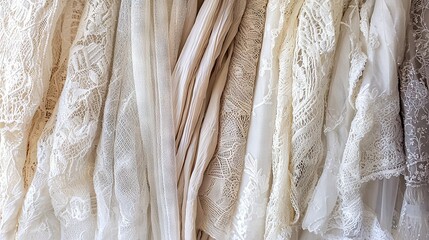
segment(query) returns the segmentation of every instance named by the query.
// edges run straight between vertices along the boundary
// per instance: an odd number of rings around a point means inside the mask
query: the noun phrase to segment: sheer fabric
[[[15,231],[19,212],[25,194],[24,187],[24,177],[22,172],[26,159],[26,149],[33,116],[41,103],[49,85],[50,69],[53,63],[52,42],[55,27],[66,1],[55,1],[30,3],[26,6],[16,1],[3,1],[0,11],[0,38],[2,42],[0,49],[0,60],[2,64],[0,71],[0,93],[1,97],[0,112],[0,159],[0,189],[1,193],[0,200],[0,238],[12,238]]]
[[[244,155],[244,170],[241,179],[237,202],[232,221],[229,238],[234,239],[261,239],[264,235],[265,214],[269,195],[269,183],[271,171],[271,159],[272,155],[271,146],[274,126],[279,66],[278,57],[282,35],[286,26],[284,18],[287,13],[286,8],[289,2],[273,0],[268,2],[263,41],[259,63],[258,74],[255,82],[255,86],[252,113],[246,145],[246,151]]]
[[[307,239],[429,239],[429,167],[427,130],[429,123],[428,60],[428,0],[210,0],[89,0],[0,1],[0,238],[5,239]]]
[[[349,70],[337,69],[335,76],[344,78],[348,75],[348,84],[344,86],[338,86],[342,91],[331,92],[330,98],[338,92],[337,98],[342,100],[329,101],[328,108],[327,128],[328,132],[328,153],[324,171],[313,196],[303,227],[320,234],[327,238],[342,236],[353,238],[363,238],[390,239],[390,229],[383,229],[376,215],[378,210],[370,207],[372,204],[361,193],[374,183],[366,183],[371,180],[387,178],[399,175],[404,167],[402,148],[402,130],[400,126],[397,66],[401,61],[405,34],[406,10],[409,6],[408,2],[394,3],[386,1],[368,1],[361,5],[357,2],[352,2],[345,17],[350,16],[347,20],[351,21],[350,34],[350,46],[344,38],[348,36],[343,34],[344,54],[351,53],[350,66]],[[342,153],[335,149],[337,144],[345,146]],[[328,187],[337,184],[337,192],[333,191]],[[346,107],[343,111],[340,103],[346,101]],[[376,29],[386,29],[382,34]],[[336,81],[334,76],[333,88]],[[330,109],[334,110],[331,115]]]
[[[142,144],[133,75],[132,48],[132,35],[130,30],[131,22],[131,1],[122,1],[118,21],[113,59],[112,72],[105,103],[102,129],[97,147],[97,153],[94,174],[94,184],[97,202],[97,224],[96,239],[150,239],[152,234],[150,230],[149,197],[149,189],[147,177],[147,159],[143,158]]]
[[[407,166],[405,178],[406,186],[402,204],[401,213],[397,223],[397,232],[396,239],[403,239],[407,238],[418,239],[425,239],[429,238],[429,207],[428,190],[427,186],[429,182],[429,140],[427,137],[427,131],[429,124],[429,113],[428,68],[427,64],[429,60],[426,55],[428,36],[424,33],[429,30],[428,26],[429,22],[429,1],[412,1],[407,30],[407,43],[406,47],[405,58],[399,70],[400,76],[401,108],[402,120],[404,131],[405,153]]]
[[[176,162],[174,140],[174,121],[172,108],[171,73],[169,49],[169,39],[168,2],[164,0],[148,1],[131,1],[131,21],[133,74],[141,136],[143,143],[143,159],[147,159],[147,170],[150,198],[150,226],[153,239],[180,239],[180,229],[177,188],[175,179],[176,173]]]
[[[230,66],[220,104],[218,135],[217,143],[211,144],[216,148],[204,174],[198,197],[201,205],[197,217],[197,221],[202,230],[217,239],[223,239],[227,234],[227,230],[231,222],[232,212],[237,201],[238,189],[242,173],[245,147],[250,120],[251,107],[256,70],[262,41],[262,33],[266,7],[266,1],[252,0],[248,2],[235,39],[234,50],[232,54]]]
[[[46,94],[33,119],[33,126],[29,137],[27,159],[24,169],[25,182],[28,188],[19,218],[17,234],[17,239],[56,239],[59,235],[59,223],[53,212],[52,205],[49,199],[48,181],[50,168],[49,159],[42,156],[37,152],[45,152],[46,146],[52,146],[50,137],[52,133],[55,122],[56,108],[59,99],[66,79],[68,66],[69,52],[73,46],[75,37],[79,29],[79,25],[85,5],[83,1],[69,1],[65,7],[63,12],[57,24],[53,41],[53,59],[55,59],[49,82],[49,87]]]

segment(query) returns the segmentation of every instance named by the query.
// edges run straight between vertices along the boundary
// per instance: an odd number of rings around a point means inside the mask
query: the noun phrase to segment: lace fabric
[[[54,61],[51,47],[57,24],[66,1],[30,2],[24,4],[18,1],[2,1],[0,12],[0,39],[2,44],[0,48],[0,61],[2,65],[0,69],[0,154],[0,213],[1,217],[0,224],[0,238],[11,239],[15,233],[17,225],[19,212],[21,208],[25,192],[24,185],[26,177],[23,176],[23,168],[25,164],[29,136],[33,118],[35,113],[42,102],[49,86],[50,71]],[[32,173],[24,172],[30,179]]]
[[[357,20],[355,16],[351,26],[350,71],[335,76],[349,76],[349,84],[343,88],[343,92],[347,89],[348,95],[338,95],[342,100],[336,104],[328,99],[328,116],[327,121],[328,139],[328,153],[324,171],[315,192],[311,203],[312,207],[307,215],[304,226],[311,231],[315,231],[324,236],[342,236],[366,239],[370,236],[380,239],[391,239],[390,229],[383,229],[378,221],[374,210],[367,206],[361,195],[362,189],[366,189],[364,183],[371,180],[387,178],[400,174],[404,167],[402,147],[402,130],[400,126],[399,111],[399,94],[397,88],[397,66],[401,59],[402,54],[401,47],[404,43],[405,29],[407,2],[399,4],[386,1],[367,1],[362,4],[354,0],[350,5],[348,10],[351,14],[344,17],[359,13],[360,32],[357,32]],[[329,192],[328,197],[321,198],[328,202],[325,209],[319,202],[317,197],[324,193]],[[336,144],[344,145],[344,153],[329,148]],[[337,182],[337,192],[325,188]],[[337,104],[347,100],[347,108],[343,109]],[[376,29],[387,29],[381,35]],[[335,111],[331,115],[329,103]],[[333,97],[331,92],[329,98]]]
[[[275,126],[273,138],[272,155],[272,184],[267,207],[264,238],[271,239],[291,239],[293,233],[292,228],[292,223],[296,214],[291,203],[291,172],[289,168],[291,161],[291,140],[292,118],[292,94],[293,70],[292,72],[293,61],[292,56],[295,49],[296,36],[298,25],[298,16],[304,1],[297,1],[294,3],[290,3],[286,6],[285,13],[285,19],[286,31],[280,47],[279,62],[279,77],[276,114],[275,119]]]
[[[98,145],[94,173],[94,184],[97,200],[97,224],[96,239],[151,239],[149,207],[149,189],[147,177],[147,159],[140,159],[143,155],[142,144],[133,75],[132,48],[131,17],[131,1],[122,1],[118,21],[113,59],[112,74],[106,98],[102,128]]]
[[[404,132],[404,140],[406,161],[407,165],[405,177],[406,188],[404,194],[400,217],[396,227],[397,229],[396,239],[412,238],[413,239],[425,239],[429,238],[429,216],[428,193],[427,186],[429,182],[429,140],[427,137],[427,131],[429,124],[429,110],[428,71],[427,44],[428,38],[425,33],[429,30],[428,23],[429,1],[419,0],[412,0],[411,5],[407,30],[407,42],[404,60],[399,70],[401,101],[401,113]]]
[[[33,178],[37,165],[37,142],[47,122],[51,116],[62,91],[66,76],[69,51],[77,32],[84,5],[84,1],[68,1],[61,16],[58,21],[52,41],[52,58],[53,62],[49,84],[46,96],[43,97],[41,104],[34,115],[29,136],[27,158],[25,163],[23,172],[24,176],[24,185],[27,190]]]
[[[332,65],[336,48],[336,43],[339,33],[340,20],[343,14],[342,2],[332,1],[313,1],[305,0],[300,12],[298,28],[292,68],[293,72],[292,95],[292,123],[291,136],[292,142],[291,149],[292,153],[291,168],[291,201],[296,213],[294,223],[300,222],[301,214],[305,212],[310,198],[318,178],[319,172],[324,154],[324,144],[322,136],[325,102],[327,92],[330,81]]]
[[[55,62],[53,67],[48,90],[42,104],[38,109],[33,120],[33,126],[30,134],[28,148],[27,159],[24,169],[25,182],[28,187],[27,192],[19,218],[19,222],[17,234],[17,239],[37,239],[41,238],[48,239],[56,239],[59,235],[59,224],[53,212],[52,206],[48,198],[49,194],[47,185],[49,169],[49,158],[38,156],[36,152],[46,153],[52,144],[50,137],[52,133],[55,119],[57,102],[61,94],[66,78],[69,54],[69,50],[73,45],[74,38],[76,35],[85,4],[81,1],[69,1],[65,7],[56,27],[56,33],[53,39],[53,51]]]
[[[52,133],[52,143],[50,155],[44,156],[49,158],[50,164],[48,183],[50,196],[54,212],[61,225],[61,236],[68,238],[94,238],[95,218],[95,194],[93,185],[92,176],[95,160],[95,152],[93,147],[98,135],[102,109],[111,72],[109,71],[112,60],[114,34],[116,30],[116,22],[119,6],[118,1],[88,1],[82,16],[84,20],[79,29],[73,46],[70,50],[70,57],[66,81],[59,102],[54,129]]]
[[[246,150],[244,158],[244,170],[241,179],[237,202],[235,207],[229,234],[229,239],[262,239],[264,235],[265,215],[269,194],[269,184],[271,172],[272,144],[272,137],[275,125],[275,114],[277,95],[277,90],[279,67],[278,54],[286,25],[285,26],[286,11],[289,1],[281,1],[273,0],[268,2],[262,48],[259,61],[258,74],[255,83],[253,106],[246,146]]]
[[[354,110],[350,100],[349,94],[354,92],[351,88],[352,84],[358,80],[363,70],[366,59],[366,55],[362,51],[359,41],[359,9],[358,1],[352,1],[345,12],[343,18],[340,30],[340,35],[338,40],[331,83],[327,100],[325,123],[325,129],[324,129],[327,153],[323,171],[309,203],[309,207],[303,220],[303,228],[317,234],[324,233],[327,229],[330,216],[336,205],[338,194],[337,188],[333,188],[337,183],[337,176],[339,167],[350,129],[350,125],[354,115]]]
[[[217,239],[223,239],[227,234],[227,230],[231,222],[232,211],[237,201],[238,190],[242,173],[245,147],[250,120],[251,107],[256,70],[262,41],[262,34],[266,5],[266,1],[252,0],[247,3],[238,32],[235,38],[235,45],[231,60],[231,64],[228,73],[225,88],[222,94],[219,121],[217,146],[204,174],[198,196],[201,207],[196,218],[200,228],[210,235]]]

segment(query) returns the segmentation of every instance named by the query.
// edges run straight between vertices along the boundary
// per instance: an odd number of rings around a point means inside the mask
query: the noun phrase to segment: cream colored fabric
[[[201,229],[218,239],[225,238],[229,226],[231,222],[231,216],[236,203],[243,166],[245,145],[250,121],[250,116],[256,70],[262,41],[263,28],[265,17],[266,1],[254,0],[247,2],[246,8],[237,33],[225,87],[222,95],[220,109],[216,113],[219,119],[217,143],[212,141],[210,148],[216,147],[209,162],[200,186],[198,199],[200,206],[197,217],[198,224]]]

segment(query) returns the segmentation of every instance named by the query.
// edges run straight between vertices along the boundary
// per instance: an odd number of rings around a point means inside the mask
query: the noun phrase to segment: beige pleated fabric
[[[252,0],[247,2],[246,8],[237,34],[235,38],[235,44],[225,87],[220,104],[218,135],[217,143],[212,143],[216,148],[204,174],[198,198],[200,206],[197,217],[198,227],[216,239],[221,239],[225,237],[231,220],[232,211],[236,202],[243,166],[245,145],[250,121],[251,107],[256,70],[262,43],[263,28],[265,19],[266,1]]]
[[[206,21],[203,14],[206,8],[208,16],[214,13],[213,18],[213,26],[204,52],[196,69],[195,75],[190,75],[188,79],[185,74],[189,74],[191,69],[180,70],[184,65],[190,67],[196,58],[187,58],[188,55],[180,55],[173,77],[181,86],[189,82],[191,90],[183,88],[177,89],[178,102],[186,102],[182,114],[181,121],[176,123],[179,128],[179,133],[182,137],[176,136],[176,141],[178,145],[177,160],[180,169],[178,182],[179,200],[182,217],[182,239],[195,239],[197,232],[195,226],[195,220],[197,212],[197,196],[199,187],[202,181],[203,174],[215,148],[214,144],[217,140],[217,130],[219,107],[219,102],[224,86],[229,65],[232,49],[225,55],[230,46],[232,41],[236,34],[245,6],[245,1],[227,1],[220,2],[218,8],[213,8],[210,12],[207,4],[202,6],[195,24],[183,49],[183,53],[196,49],[191,44],[200,33],[199,26]]]

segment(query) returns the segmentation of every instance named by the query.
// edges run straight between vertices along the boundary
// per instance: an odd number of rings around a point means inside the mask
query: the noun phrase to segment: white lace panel
[[[84,5],[84,0],[77,0],[75,1],[68,1],[60,18],[55,29],[55,34],[52,40],[52,45],[53,63],[49,85],[47,92],[42,101],[33,118],[32,125],[29,136],[27,157],[23,171],[25,188],[27,189],[33,178],[37,165],[37,142],[47,122],[51,116],[62,91],[66,77],[68,59],[69,55],[69,50],[73,42],[77,32]]]
[[[62,12],[65,2],[60,0],[48,1],[33,1],[27,2],[12,0],[8,1],[2,1],[0,11],[0,61],[2,65],[0,69],[0,191],[0,239],[13,239],[16,230],[18,214],[21,208],[24,195],[24,181],[23,170],[26,159],[29,133],[34,113],[42,102],[48,88],[51,75],[51,68],[53,63],[52,42],[58,20]]]
[[[281,0],[272,0],[268,2],[263,41],[259,62],[258,73],[255,83],[253,106],[246,146],[246,152],[244,158],[244,170],[241,181],[238,196],[238,201],[234,210],[229,237],[231,239],[263,239],[265,228],[265,215],[269,194],[269,184],[271,172],[272,146],[272,139],[275,123],[275,111],[276,107],[279,66],[278,56],[286,25],[285,23],[286,11],[289,2]]]
[[[251,0],[247,4],[235,41],[235,45],[225,87],[221,100],[221,109],[219,115],[219,136],[214,154],[204,174],[203,181],[199,190],[199,201],[201,205],[197,218],[200,228],[216,239],[221,239],[225,237],[229,226],[238,194],[238,190],[243,169],[244,154],[250,120],[251,105],[253,97],[254,82],[256,77],[256,69],[262,43],[262,36],[265,17],[266,1],[256,0]]]
[[[309,203],[307,211],[303,220],[302,227],[316,234],[324,234],[327,230],[332,212],[337,203],[338,199],[337,183],[338,170],[340,165],[345,145],[347,141],[351,123],[354,116],[355,111],[350,100],[357,87],[360,87],[358,83],[366,62],[366,56],[363,52],[359,40],[360,31],[359,26],[359,9],[358,0],[354,0],[350,4],[344,14],[340,30],[331,82],[327,102],[325,118],[326,154],[325,164],[320,178]]]
[[[299,17],[295,52],[294,52],[292,94],[292,151],[291,167],[292,179],[291,197],[293,206],[296,212],[294,223],[299,222],[302,214],[306,211],[307,206],[317,180],[324,154],[324,143],[322,139],[323,122],[325,111],[325,100],[330,80],[332,67],[341,18],[343,14],[342,4],[332,0],[321,1],[317,0],[306,0],[303,5]]]
[[[70,49],[77,32],[79,24],[84,7],[83,1],[77,1],[69,1],[64,8],[64,11],[57,25],[56,32],[53,41],[53,51],[54,55],[58,55],[54,66],[53,67],[48,90],[44,101],[37,111],[33,121],[33,127],[29,139],[29,147],[27,155],[27,161],[24,170],[25,178],[28,189],[20,215],[17,236],[18,239],[57,239],[59,236],[59,225],[58,221],[54,215],[48,192],[47,185],[49,169],[49,159],[36,154],[38,152],[46,153],[52,145],[50,137],[52,133],[55,122],[49,119],[55,119],[57,102],[61,94],[66,78],[69,54]]]
[[[402,120],[404,131],[404,140],[407,169],[405,176],[406,186],[401,212],[397,226],[397,232],[396,239],[429,239],[429,196],[427,186],[429,182],[429,140],[427,131],[429,126],[429,94],[428,87],[429,69],[428,46],[429,36],[426,35],[429,30],[429,1],[425,0],[411,0],[410,18],[407,30],[407,41],[405,57],[400,69],[400,83]]]
[[[360,195],[360,189],[363,182],[380,178],[388,178],[401,173],[404,167],[404,159],[402,147],[402,130],[399,115],[399,100],[397,67],[403,52],[401,51],[405,37],[405,26],[407,3],[400,4],[387,1],[375,1],[368,28],[365,27],[365,11],[361,23],[361,27],[366,43],[368,59],[362,78],[361,87],[355,101],[356,114],[351,125],[351,128],[339,172],[339,186],[341,197],[342,220],[345,234],[349,236],[356,236],[360,234],[363,223],[363,204]],[[382,35],[377,29],[385,29]],[[363,7],[362,11],[367,10]]]
[[[117,1],[91,1],[87,3],[75,41],[70,51],[70,55],[66,81],[59,102],[52,139],[52,150],[50,154],[45,156],[50,159],[50,164],[48,184],[51,200],[55,213],[61,224],[61,236],[65,238],[94,238],[94,230],[96,226],[95,217],[95,195],[92,178],[95,156],[94,146],[101,121],[101,113],[110,76],[110,70],[112,59],[114,36],[116,29],[116,22],[119,5]]]
[[[273,138],[272,153],[272,183],[267,208],[264,239],[290,239],[292,236],[292,230],[291,226],[294,218],[294,210],[291,203],[291,176],[289,167],[291,158],[291,140],[292,118],[292,87],[293,73],[292,69],[293,63],[293,58],[296,40],[296,35],[298,24],[298,17],[304,1],[297,1],[287,5],[284,11],[285,30],[279,53],[279,76],[276,113],[275,118],[275,126]]]
[[[427,57],[429,36],[425,35],[429,28],[429,1],[423,0],[418,1],[412,0],[410,19],[408,29],[407,48],[404,61],[400,70],[400,85],[403,123],[404,127],[405,146],[405,150],[407,162],[407,173],[405,178],[407,185],[414,187],[429,184],[429,138],[427,135],[427,131],[429,124],[429,93],[428,89],[429,73],[429,57]]]
[[[405,10],[408,6],[406,2],[402,3],[385,1],[367,1],[363,4],[353,0],[349,7],[348,14],[343,17],[350,17],[342,29],[350,29],[350,69],[348,74],[349,84],[337,92],[330,92],[328,103],[327,121],[326,125],[328,148],[326,167],[314,194],[308,214],[304,222],[304,227],[321,234],[327,239],[331,239],[349,237],[355,239],[391,239],[391,234],[381,227],[373,210],[365,206],[361,195],[365,190],[364,183],[370,180],[386,178],[400,174],[404,167],[402,147],[402,130],[400,126],[399,111],[399,98],[397,76],[397,67],[403,53],[401,49],[404,43],[405,29]],[[344,75],[341,69],[337,69],[333,84],[341,84],[335,78]],[[356,30],[357,22],[355,16],[358,11],[360,15],[360,34]],[[345,109],[337,102],[336,98],[343,99],[340,103],[346,101]],[[337,183],[338,193],[328,188]],[[344,153],[337,148],[344,145]],[[382,34],[378,34],[380,29],[384,29]]]

